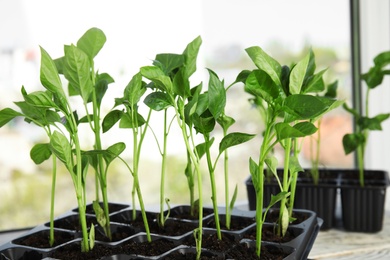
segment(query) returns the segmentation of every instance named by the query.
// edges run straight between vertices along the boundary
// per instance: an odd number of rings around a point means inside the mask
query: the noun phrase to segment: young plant
[[[154,109],[160,104],[164,109],[173,108],[174,112],[174,116],[181,131],[186,150],[188,160],[185,172],[190,190],[190,205],[192,215],[197,210],[199,218],[199,226],[195,231],[195,235],[197,243],[197,258],[200,258],[202,237],[203,200],[202,195],[202,175],[200,171],[200,158],[196,149],[194,137],[192,115],[194,114],[202,87],[201,84],[191,89],[189,78],[196,70],[196,61],[202,38],[198,37],[191,41],[182,54],[158,54],[153,62],[153,66],[146,66],[141,68],[141,72],[144,77],[151,81],[151,86],[155,91],[148,95],[145,100],[148,106]],[[198,177],[197,178],[199,197],[196,204],[194,192],[194,184],[195,186],[194,176]]]
[[[142,74],[139,72],[134,75],[124,90],[123,98],[117,98],[115,102],[115,106],[123,106],[125,110],[113,110],[107,114],[103,121],[103,132],[106,132],[119,121],[119,127],[130,129],[132,130],[133,144],[133,154],[132,167],[129,167],[127,163],[125,163],[133,176],[133,187],[132,191],[133,209],[133,219],[136,219],[135,194],[136,192],[139,202],[142,216],[148,241],[151,242],[151,238],[149,226],[147,219],[141,188],[139,181],[139,168],[142,146],[148,127],[152,110],[149,110],[146,120],[138,111],[139,106],[138,103],[146,91],[146,84],[142,80]]]
[[[366,89],[364,105],[365,107],[364,111],[360,112],[355,109],[351,108],[344,104],[344,108],[347,112],[351,113],[354,118],[355,126],[354,132],[345,135],[342,140],[345,153],[348,154],[355,151],[357,152],[357,161],[359,172],[359,178],[360,186],[364,187],[364,162],[366,147],[369,135],[369,131],[378,130],[382,130],[381,123],[390,117],[390,113],[380,114],[373,117],[370,114],[370,91],[381,85],[384,77],[390,74],[390,70],[386,67],[390,64],[390,51],[386,51],[377,55],[374,59],[374,65],[369,70],[369,71],[361,75],[361,79],[366,83],[367,89]]]
[[[226,221],[226,226],[230,228],[230,214],[234,204],[237,193],[237,187],[236,190],[231,201],[230,201],[228,189],[228,163],[227,150],[228,148],[248,141],[254,137],[253,135],[242,133],[227,133],[228,128],[234,123],[234,119],[225,115],[226,97],[226,90],[224,84],[212,70],[209,70],[209,81],[208,90],[200,95],[199,97],[197,106],[192,116],[192,120],[196,131],[203,135],[204,143],[198,145],[197,148],[198,154],[201,158],[205,153],[206,156],[211,185],[213,207],[218,239],[222,239],[218,210],[217,189],[215,178],[215,170],[220,157],[224,154],[225,156],[224,166],[225,172]],[[214,139],[210,136],[215,127],[216,123],[220,124],[223,130],[224,135],[219,145],[219,152],[214,161],[212,161],[211,154],[211,149]]]
[[[56,124],[60,122],[60,117],[53,111],[46,107],[36,106],[33,97],[36,93],[28,94],[27,93],[23,86],[21,92],[25,101],[15,102],[16,106],[22,111],[20,113],[11,108],[6,108],[0,111],[0,127],[2,127],[16,117],[20,117],[24,118],[24,121],[28,123],[32,123],[44,129],[45,132],[50,140],[53,130],[51,129],[56,127]],[[55,241],[54,232],[54,217],[55,195],[57,164],[57,159],[51,152],[49,143],[40,143],[34,145],[30,152],[30,157],[36,164],[40,164],[51,157],[52,157],[52,180],[51,185],[50,208],[50,220],[49,243],[52,247]]]
[[[94,136],[94,149],[97,151],[102,151],[101,130],[101,108],[102,100],[108,88],[108,84],[115,82],[107,73],[99,73],[95,71],[94,59],[106,42],[106,36],[99,28],[91,28],[78,40],[76,45],[65,46],[65,55],[55,61],[59,72],[64,75],[68,82],[68,91],[70,96],[81,96],[85,112],[85,116],[78,121],[81,123],[88,123]],[[96,153],[96,160],[93,161],[92,165],[95,171],[96,179],[96,202],[100,202],[99,195],[99,188],[103,199],[103,215],[97,215],[97,219],[103,219],[105,224],[103,228],[108,238],[111,239],[111,235],[109,215],[107,189],[107,173],[105,169],[103,154]],[[100,203],[95,203],[95,209]],[[98,209],[97,212],[102,212]]]
[[[322,76],[325,71],[314,74],[315,70],[314,54],[311,50],[305,57],[291,68],[281,65],[259,47],[251,47],[246,49],[249,56],[257,67],[254,71],[242,71],[235,82],[241,81],[245,83],[245,91],[254,96],[255,104],[262,104],[266,109],[262,110],[264,115],[265,129],[257,163],[251,159],[250,164],[251,175],[256,194],[257,249],[257,254],[260,255],[261,238],[263,219],[263,203],[264,169],[266,164],[277,179],[283,195],[278,196],[281,201],[280,214],[278,224],[278,234],[284,236],[290,221],[294,200],[297,174],[301,169],[298,158],[298,152],[297,139],[308,136],[315,133],[317,129],[311,121],[327,111],[335,101],[332,99],[310,95],[311,91],[322,86],[323,82]],[[280,179],[276,171],[278,162],[272,151],[276,144],[280,144],[284,150],[283,175]]]

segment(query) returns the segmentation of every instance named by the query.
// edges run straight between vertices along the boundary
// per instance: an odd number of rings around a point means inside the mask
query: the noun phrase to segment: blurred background
[[[63,45],[74,43],[91,27],[99,27],[106,34],[107,42],[96,58],[95,68],[101,72],[108,72],[116,81],[110,86],[104,101],[106,113],[113,107],[115,97],[121,97],[124,88],[140,67],[151,64],[157,53],[182,53],[188,43],[200,35],[203,41],[198,58],[198,70],[192,77],[191,87],[208,80],[206,67],[214,70],[227,85],[231,84],[242,69],[252,69],[253,66],[244,49],[251,46],[260,46],[283,65],[298,61],[312,48],[316,56],[317,71],[328,67],[325,78],[328,84],[336,80],[339,82],[338,97],[351,103],[353,90],[351,72],[351,32],[349,0],[214,0],[210,1],[182,0],[107,1],[97,0],[69,1],[47,0],[0,0],[0,109],[16,106],[12,102],[22,100],[20,92],[22,85],[29,92],[42,89],[39,79],[40,57],[39,46],[43,47],[54,59],[63,55]],[[33,226],[49,220],[51,176],[50,164],[34,165],[29,156],[29,151],[36,142],[47,142],[44,131],[21,120],[14,121],[0,129],[0,230]],[[227,114],[236,119],[236,123],[231,130],[259,134],[250,143],[230,149],[231,194],[238,185],[238,203],[245,204],[246,198],[245,180],[249,177],[248,162],[250,157],[256,158],[261,140],[262,126],[258,112],[251,108],[241,84],[229,89]],[[390,47],[390,5],[388,0],[360,0],[361,52],[362,72],[368,71],[374,56]],[[341,109],[336,109],[325,117],[321,126],[322,142],[320,163],[322,167],[335,168],[347,168],[355,166],[353,155],[345,156],[342,148],[341,139],[345,133],[352,131],[351,117]],[[153,138],[149,135],[141,157],[140,181],[146,205],[150,208],[155,208],[159,201],[159,190],[160,158]],[[170,194],[186,194],[187,186],[184,171],[183,148],[175,138],[178,134],[174,129],[170,137],[169,159],[166,196],[175,204],[188,203],[189,197],[170,197]],[[108,178],[109,201],[131,203],[132,176],[121,163],[113,163]],[[390,170],[386,147],[390,142],[390,127],[388,122],[383,125],[383,132],[371,134],[367,155],[366,168]],[[63,213],[77,206],[71,178],[61,167],[58,172],[56,191],[56,215]],[[372,114],[390,111],[390,88],[386,87],[372,92],[373,103]],[[115,130],[103,135],[104,147],[119,141],[128,142],[127,147],[131,147],[131,131],[122,129]],[[310,167],[310,147],[308,139],[303,146],[301,162],[304,167]],[[220,192],[218,200],[223,203],[223,171],[217,171]],[[86,133],[82,137],[85,147],[91,146],[90,134]],[[90,173],[91,190],[87,197],[92,201],[94,197],[93,177]],[[210,191],[205,189],[205,204],[211,204]],[[132,155],[128,148],[122,156],[130,162]],[[156,112],[152,117],[158,124],[160,115]],[[208,183],[208,175],[205,171],[204,181]],[[383,84],[389,85],[387,78]],[[221,134],[216,131],[216,139]]]

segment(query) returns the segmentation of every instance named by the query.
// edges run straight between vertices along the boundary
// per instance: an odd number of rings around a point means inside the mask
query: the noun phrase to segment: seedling
[[[348,154],[355,151],[357,152],[357,161],[359,172],[359,178],[360,186],[364,187],[364,161],[367,143],[368,142],[369,132],[376,130],[378,131],[383,130],[381,124],[390,117],[390,113],[379,114],[373,117],[370,116],[370,95],[371,91],[381,85],[384,77],[390,74],[390,70],[386,67],[390,64],[390,51],[386,51],[377,55],[374,59],[374,66],[371,67],[368,72],[361,75],[361,79],[365,82],[367,87],[366,91],[364,104],[365,108],[362,112],[356,110],[344,104],[344,108],[347,112],[351,113],[354,118],[355,126],[354,132],[345,135],[342,140],[345,153]]]
[[[278,234],[284,236],[291,218],[294,201],[297,173],[302,170],[298,158],[298,152],[297,139],[305,137],[315,133],[317,129],[311,121],[326,112],[335,101],[331,99],[307,94],[316,89],[323,86],[322,76],[325,70],[315,74],[314,54],[311,50],[305,57],[291,68],[281,65],[259,47],[252,47],[245,49],[257,68],[254,71],[242,71],[237,78],[236,82],[245,82],[245,91],[252,95],[255,104],[261,104],[261,111],[266,123],[259,155],[258,163],[250,159],[252,181],[256,192],[257,251],[260,256],[260,251],[263,216],[263,202],[264,170],[265,164],[278,181],[282,194],[278,196],[281,202],[278,226]],[[284,167],[282,179],[277,175],[276,169],[279,163],[272,152],[277,143],[285,150],[283,167]]]

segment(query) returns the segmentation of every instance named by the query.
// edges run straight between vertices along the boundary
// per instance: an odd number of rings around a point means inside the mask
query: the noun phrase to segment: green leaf
[[[297,157],[293,156],[291,156],[290,159],[289,164],[289,168],[290,172],[295,173],[299,172],[303,172],[304,170],[301,166],[299,162],[299,159]]]
[[[286,112],[296,117],[295,120],[313,119],[326,112],[329,107],[329,105],[323,102],[323,100],[319,97],[314,96],[310,95],[297,94],[291,95],[286,98],[283,108]]]
[[[305,78],[309,63],[310,57],[310,53],[309,53],[300,61],[295,65],[291,71],[290,75],[289,86],[289,92],[292,94],[300,94]]]
[[[173,92],[178,95],[184,99],[185,99],[191,95],[190,90],[190,84],[188,79],[189,78],[185,76],[185,71],[182,69],[180,69],[175,75],[173,79],[173,85],[172,83]],[[164,85],[167,85],[169,83],[164,83]]]
[[[93,90],[93,87],[91,79],[91,66],[89,58],[82,50],[73,45],[65,46],[64,75],[69,82],[79,93],[83,99],[84,103],[88,103],[88,101]]]
[[[23,114],[16,111],[10,108],[5,108],[0,111],[0,127],[2,127],[9,122],[15,118],[19,116],[24,116]]]
[[[261,183],[259,183],[258,176],[258,167],[259,167],[255,161],[251,158],[249,160],[249,168],[252,180],[252,182],[257,193],[258,192],[260,188],[261,189],[263,184]]]
[[[43,143],[45,144],[38,144],[34,145],[30,152],[30,156],[34,163],[38,165],[50,158],[50,157],[52,153],[50,149],[50,145],[47,143]]]
[[[317,129],[314,124],[313,124],[309,122],[300,122],[292,126],[287,123],[279,123],[275,124],[275,129],[277,136],[278,141],[289,138],[296,138],[303,137],[311,135],[317,131]]]
[[[274,83],[278,86],[282,86],[282,84],[280,80],[281,76],[281,71],[282,69],[280,64],[259,47],[255,46],[254,47],[250,47],[246,49],[246,51],[254,63],[258,68],[262,70],[270,76]]]
[[[146,91],[146,89],[143,84],[142,81],[142,76],[140,72],[138,72],[138,73],[134,75],[126,87],[124,93],[124,98],[129,104],[131,108],[134,108],[139,101],[140,99]]]
[[[216,138],[211,138],[206,144],[206,142],[198,144],[195,148],[199,158],[202,158],[208,149],[209,151],[212,145],[215,139]]]
[[[249,134],[237,132],[233,132],[235,133],[230,133],[225,136],[221,141],[219,147],[219,152],[220,154],[224,151],[230,147],[238,145],[246,142],[254,138],[256,136],[253,134]]]
[[[269,104],[273,104],[280,94],[279,88],[278,87],[271,78],[265,71],[261,70],[254,70],[247,78],[245,85],[245,91],[253,96],[258,97],[265,100]]]
[[[372,118],[364,117],[360,117],[358,121],[358,125],[361,126],[361,130],[369,129],[370,130],[382,130],[382,128],[381,123],[386,120],[390,117],[390,114],[388,113],[386,114],[380,114]]]
[[[102,129],[103,133],[107,132],[110,129],[119,121],[124,113],[123,111],[119,110],[112,110],[107,114],[103,120],[102,125]]]
[[[226,90],[225,90],[223,81],[220,81],[217,75],[212,70],[208,69],[209,73],[208,97],[209,102],[208,106],[211,113],[214,117],[215,119],[219,118],[224,111],[226,104]]]
[[[153,65],[158,66],[164,71],[165,75],[169,75],[172,71],[180,67],[184,64],[184,56],[180,54],[177,54],[166,53],[162,54],[157,54],[153,63]]]
[[[308,77],[308,79],[305,83],[303,87],[301,92],[304,93],[316,93],[321,92],[325,90],[325,84],[323,79],[323,75],[326,71],[328,69],[325,69],[312,76]]]
[[[366,141],[364,134],[358,133],[353,133],[351,134],[347,134],[343,136],[342,142],[345,154],[348,154],[354,151],[360,146],[364,145],[364,144]]]
[[[53,93],[57,93],[61,99],[65,99],[65,94],[63,90],[61,80],[60,80],[56,66],[54,62],[48,53],[41,47],[40,46],[41,53],[41,57],[40,78],[41,82],[44,87]]]
[[[57,131],[54,131],[54,132],[50,138],[50,148],[51,150],[59,160],[63,162],[69,171],[71,172],[73,171],[72,160],[72,149],[70,144],[68,140],[64,135]]]
[[[108,147],[106,151],[108,151],[104,154],[104,158],[105,160],[107,165],[108,165],[124,151],[126,147],[125,143],[121,142],[119,142],[115,144],[109,147]]]
[[[235,120],[231,117],[227,116],[224,114],[221,115],[221,116],[217,118],[217,123],[221,126],[224,131],[227,131],[230,127],[231,126],[235,123]]]
[[[95,87],[96,99],[98,107],[100,107],[102,102],[102,100],[108,88],[108,85],[114,82],[114,80],[110,75],[106,73],[101,73],[103,74],[97,74],[96,79]]]
[[[97,28],[92,28],[87,31],[84,34],[78,41],[77,43],[77,47],[87,54],[90,60],[91,60],[97,55],[104,45],[106,41],[106,37],[103,31]]]
[[[94,249],[93,248],[95,244],[95,231],[94,224],[91,224],[91,227],[89,233],[89,245],[90,249]],[[88,250],[84,249],[83,252],[85,252]]]
[[[94,200],[93,203],[93,209],[95,213],[96,219],[99,225],[104,228],[106,227],[107,220],[105,216],[104,210],[101,207],[98,201]]]
[[[141,67],[140,71],[143,77],[144,77],[150,80],[155,83],[156,87],[160,89],[161,90],[166,91],[170,93],[172,93],[173,89],[173,85],[171,80],[169,76],[165,75],[163,71],[158,67],[152,66],[144,66],[146,67]]]
[[[230,210],[232,211],[234,208],[235,203],[237,198],[238,192],[238,187],[236,184],[232,198],[229,205]]]
[[[134,128],[142,126],[144,123],[145,125],[145,120],[138,112],[137,115],[133,117],[126,113],[124,113],[121,118],[119,125],[120,128]]]
[[[238,76],[237,75],[235,82],[233,83],[237,83],[240,82],[245,83],[247,78],[251,72],[250,70],[244,70],[240,72]]]
[[[144,102],[148,107],[156,111],[160,111],[168,108],[169,107],[175,105],[173,104],[172,103],[170,98],[166,93],[162,92],[153,92],[151,93],[145,97]]]
[[[24,96],[25,101],[29,104],[36,107],[47,108],[52,108],[59,109],[56,103],[54,103],[52,99],[52,95],[48,92],[44,91],[36,91]]]
[[[196,63],[199,50],[202,43],[202,40],[200,36],[196,38],[186,46],[186,48],[183,53],[184,57],[185,75],[186,78],[189,78],[196,70]]]
[[[276,157],[272,155],[273,156],[267,156],[267,159],[266,157],[265,162],[269,170],[271,170],[271,171],[276,178],[278,178],[277,169],[278,165],[278,161]]]
[[[273,206],[277,203],[283,200],[284,199],[286,199],[290,194],[290,192],[286,192],[285,191],[281,192],[276,195],[271,194],[271,199],[269,204],[267,208],[271,208]]]
[[[198,115],[196,112],[192,117],[192,122],[194,126],[194,127],[198,133],[207,134],[211,132],[212,132],[215,127],[216,122],[214,118],[208,110],[201,115]]]
[[[324,96],[327,97],[332,98],[336,98],[337,96],[338,81],[337,80],[327,86],[326,90],[327,90]]]

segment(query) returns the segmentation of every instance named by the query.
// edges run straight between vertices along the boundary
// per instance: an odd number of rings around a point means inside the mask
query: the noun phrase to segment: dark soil
[[[241,230],[256,222],[255,218],[246,217],[232,216],[231,217],[231,223],[230,228],[226,227],[225,215],[220,215],[219,218],[220,225],[221,229],[234,231]],[[216,218],[212,217],[210,218],[204,222],[204,227],[212,228],[216,228],[216,224],[215,219]]]
[[[81,226],[80,222],[79,215],[69,215],[69,216],[59,219],[55,220],[54,223],[54,227],[56,228],[69,230],[74,231],[81,231]],[[95,217],[87,216],[86,219],[88,228],[92,225],[98,225],[97,221]],[[49,227],[50,223],[46,223],[45,226]]]
[[[124,215],[116,218],[122,220],[122,224],[115,223],[111,219],[113,241],[123,241],[114,246],[109,244],[100,227],[96,226],[95,238],[96,242],[94,247],[89,253],[82,253],[80,240],[71,241],[73,236],[64,241],[67,244],[58,248],[50,253],[48,257],[59,259],[87,260],[94,259],[116,255],[140,255],[148,257],[159,256],[179,246],[186,246],[187,252],[182,248],[164,256],[162,259],[195,259],[196,255],[195,247],[196,243],[192,231],[199,226],[196,221],[167,219],[164,227],[159,226],[156,219],[157,214],[148,212],[147,217],[151,233],[157,234],[152,236],[152,242],[148,242],[145,234],[135,234],[145,230],[143,221],[139,213],[136,220],[129,218],[131,212],[123,211]],[[253,241],[255,238],[255,229],[253,225],[253,228],[248,229],[244,237],[251,242],[242,242],[241,237],[236,234],[228,234],[226,230],[222,234],[222,239],[218,240],[215,229],[203,230],[202,247],[204,251],[201,259],[258,259],[256,255],[255,248]],[[261,249],[261,259],[282,259],[289,255],[277,246],[263,245]],[[272,226],[264,226],[263,231],[263,241],[274,241],[277,243],[282,243],[294,238],[295,232],[288,232],[287,236],[283,238],[275,237]],[[250,226],[255,222],[254,218],[246,217],[232,216],[232,230],[241,230]],[[43,241],[36,244],[29,244],[29,246],[40,248],[48,246],[48,233],[41,232],[40,237]],[[67,229],[76,229],[71,225],[79,226],[77,215],[72,215],[70,219],[66,218]],[[203,222],[213,228],[215,226],[214,217],[211,217]],[[271,211],[268,217],[277,219],[278,215],[278,211]],[[59,232],[56,236],[56,243],[60,243],[62,235]],[[180,234],[184,237],[168,238],[168,236],[179,236]],[[221,222],[224,229],[223,220],[224,216],[221,216]],[[61,226],[59,219],[55,227]],[[29,259],[35,260],[40,258],[29,257]],[[94,218],[88,220],[93,223]],[[64,233],[69,235],[69,231]],[[163,235],[167,237],[158,236]]]
[[[262,237],[267,239],[266,240],[266,241],[280,243],[286,243],[292,240],[298,236],[299,235],[299,231],[289,228],[286,233],[285,236],[281,237],[282,236],[277,235],[275,228],[272,226],[264,225],[262,229]],[[248,230],[243,234],[243,238],[254,240],[256,240],[256,226],[253,227]]]
[[[169,217],[173,218],[177,218],[185,220],[199,220],[199,216],[198,211],[196,211],[192,214],[189,206],[180,206],[182,207],[178,207],[170,211],[170,213]],[[213,214],[214,212],[212,208],[204,208],[203,211],[203,218],[207,217],[209,215]]]
[[[49,241],[49,230],[43,230],[32,234],[13,241],[13,243],[20,245],[28,246],[32,246],[38,248],[51,248]],[[56,230],[55,230],[54,234],[55,240],[53,246],[54,247],[63,244],[70,241],[74,239],[74,234],[68,232],[64,232]]]

